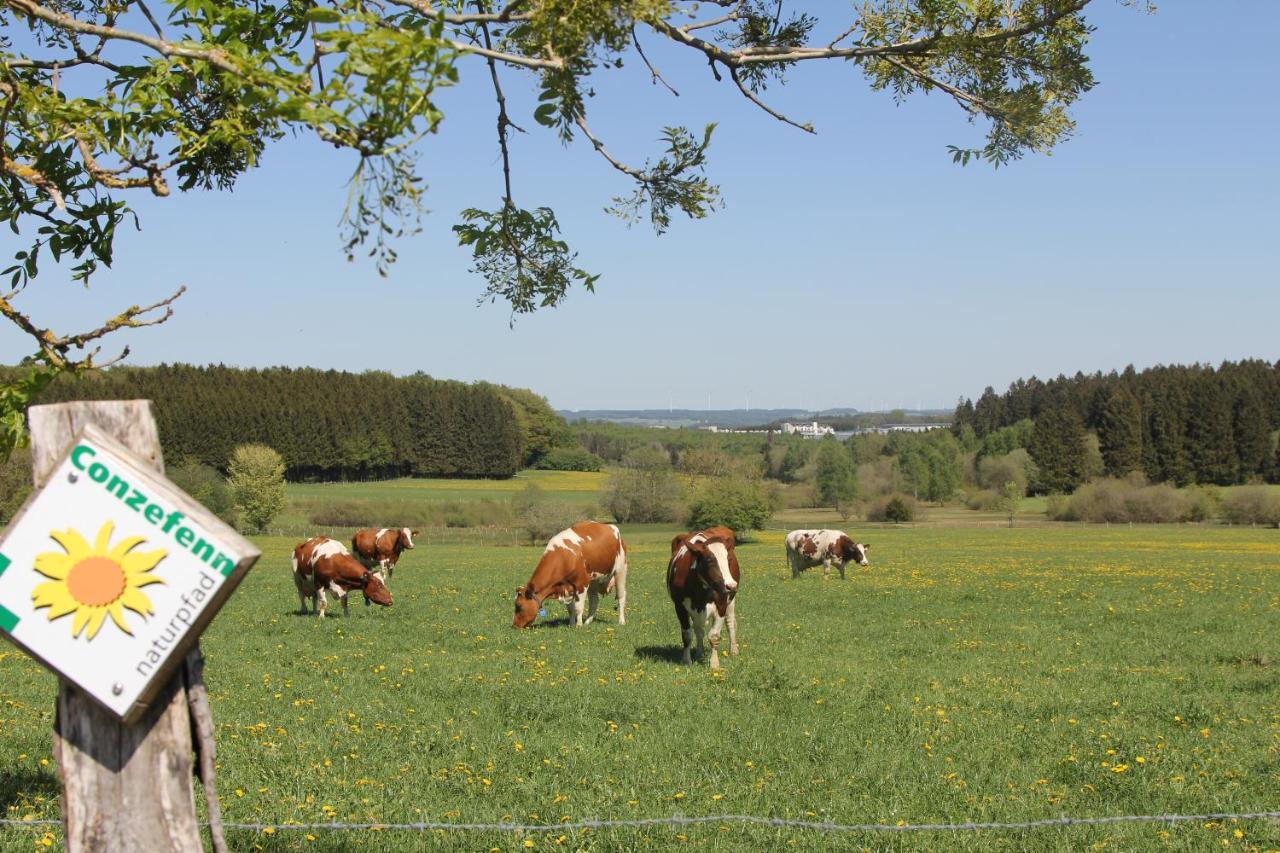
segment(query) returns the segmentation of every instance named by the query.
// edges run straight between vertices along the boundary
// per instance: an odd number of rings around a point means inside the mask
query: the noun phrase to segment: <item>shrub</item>
[[[1001,508],[1002,494],[992,489],[982,489],[969,494],[965,500],[967,508],[977,511],[994,511]]]
[[[284,463],[280,455],[269,446],[258,444],[245,444],[234,449],[229,464],[228,487],[242,530],[252,533],[261,532],[283,509],[285,501]]]
[[[594,513],[584,512],[583,508],[565,502],[551,499],[535,484],[529,484],[522,492],[511,499],[511,505],[514,516],[523,528],[531,543],[545,542],[557,533]]]
[[[685,514],[680,499],[680,487],[671,468],[669,456],[659,448],[639,448],[628,453],[623,460],[624,467],[612,473],[602,493],[602,505],[619,523],[670,522],[680,520]]]
[[[584,449],[575,447],[562,447],[552,449],[543,455],[534,463],[533,468],[543,470],[572,471],[582,471],[595,472],[601,470],[604,461],[598,456]]]
[[[1197,508],[1198,502],[1193,496],[1165,484],[1147,486],[1139,476],[1125,480],[1101,479],[1083,486],[1068,498],[1051,499],[1047,510],[1049,517],[1055,520],[1100,523],[1172,523],[1193,520],[1202,509]]]
[[[476,500],[430,501],[402,501],[351,499],[335,501],[314,501],[307,506],[307,518],[311,524],[322,527],[343,527],[352,528],[369,527],[412,528],[445,527],[462,528],[514,526],[516,520],[510,502],[487,499]]]
[[[32,459],[30,450],[26,448],[14,449],[8,459],[0,464],[0,521],[8,522],[22,505],[32,492]]]
[[[1223,514],[1228,523],[1237,524],[1280,526],[1280,494],[1263,486],[1250,486],[1235,489],[1228,495],[1223,504]]]
[[[1003,489],[1006,483],[1012,481],[1018,485],[1024,494],[1030,482],[1036,480],[1036,468],[1027,451],[1020,448],[1007,454],[982,458],[977,462],[976,483],[983,488],[997,492]]]
[[[868,521],[900,523],[915,520],[918,511],[915,500],[910,496],[899,494],[893,494],[881,500],[874,502],[868,507],[867,514]]]
[[[234,523],[234,507],[227,484],[216,469],[211,466],[204,464],[194,457],[187,457],[176,465],[167,469],[166,475],[172,482],[215,515],[228,523]]]
[[[696,529],[719,525],[727,526],[739,534],[739,539],[743,539],[746,531],[762,529],[771,514],[770,500],[764,485],[760,480],[723,477],[710,480],[703,487],[690,508],[690,527]]]

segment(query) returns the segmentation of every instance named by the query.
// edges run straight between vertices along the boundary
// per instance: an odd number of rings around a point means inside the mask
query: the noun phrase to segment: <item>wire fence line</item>
[[[981,822],[902,824],[867,823],[854,824],[747,815],[670,816],[666,817],[630,819],[592,819],[556,824],[527,824],[512,822],[480,823],[421,822],[403,823],[349,823],[333,822],[311,823],[223,823],[225,830],[264,831],[367,831],[542,832],[694,825],[724,823],[826,832],[905,832],[1016,831],[1053,827],[1094,826],[1127,823],[1169,823],[1233,820],[1280,819],[1280,811],[1192,814],[1124,815],[1089,817],[1060,817],[1017,822]],[[47,819],[29,820],[0,818],[0,825],[36,827],[62,824],[60,820]]]

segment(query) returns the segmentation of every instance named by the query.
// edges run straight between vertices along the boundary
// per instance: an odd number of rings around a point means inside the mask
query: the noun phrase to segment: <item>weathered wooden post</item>
[[[199,635],[261,552],[163,478],[163,459],[149,400],[72,403],[32,407],[28,413],[36,492],[13,520],[0,543],[0,626],[13,642],[61,675],[52,747],[65,785],[61,804],[68,851],[191,851],[203,849],[192,789],[193,768],[204,783],[214,850],[225,850],[213,780],[213,728],[202,677]],[[200,763],[193,767],[193,747]]]

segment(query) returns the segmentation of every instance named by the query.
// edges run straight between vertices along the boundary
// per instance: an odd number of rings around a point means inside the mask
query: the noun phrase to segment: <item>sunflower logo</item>
[[[145,541],[145,537],[130,537],[109,548],[115,523],[108,521],[100,528],[92,548],[77,530],[51,531],[49,536],[64,548],[65,553],[54,551],[39,553],[34,564],[35,570],[51,580],[37,585],[32,594],[35,608],[49,607],[49,621],[74,613],[71,629],[74,638],[88,626],[87,640],[93,640],[108,614],[120,630],[133,635],[124,618],[123,607],[145,616],[155,613],[152,603],[140,588],[164,580],[149,573],[168,553],[164,550],[134,553],[134,549]]]

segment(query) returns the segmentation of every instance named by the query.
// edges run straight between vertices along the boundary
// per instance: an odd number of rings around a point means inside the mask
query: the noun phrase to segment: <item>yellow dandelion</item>
[[[124,618],[123,607],[145,617],[155,612],[149,598],[138,589],[164,580],[149,573],[168,554],[164,549],[134,553],[134,549],[145,541],[144,537],[131,537],[109,547],[115,523],[108,521],[102,525],[92,548],[77,530],[51,531],[49,536],[62,547],[65,553],[54,551],[38,554],[34,564],[35,571],[51,579],[38,585],[32,593],[35,609],[49,607],[49,621],[74,613],[71,629],[73,637],[78,637],[87,629],[86,639],[93,639],[109,614],[118,628],[128,634],[133,633]]]

